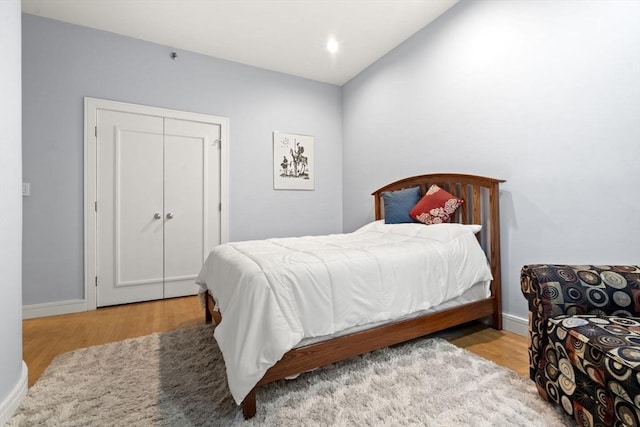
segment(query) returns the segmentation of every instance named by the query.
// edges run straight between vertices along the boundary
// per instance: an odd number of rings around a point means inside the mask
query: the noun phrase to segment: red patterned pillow
[[[409,214],[413,218],[427,225],[447,222],[453,213],[462,205],[464,201],[447,192],[434,184],[429,188],[427,192],[412,209]]]

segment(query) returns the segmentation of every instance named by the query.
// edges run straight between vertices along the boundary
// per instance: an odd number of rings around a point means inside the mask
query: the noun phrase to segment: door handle
[[[168,214],[167,212],[166,218],[168,219],[172,219],[174,218],[174,214],[170,212]]]
[[[156,219],[157,220],[162,218],[162,215],[159,213],[155,213],[154,215],[154,219]]]

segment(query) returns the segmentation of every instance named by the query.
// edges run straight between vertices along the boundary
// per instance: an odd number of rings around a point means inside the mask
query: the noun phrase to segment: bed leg
[[[491,322],[493,328],[497,330],[501,330],[503,329],[502,324],[502,317],[501,313],[496,313],[492,315]]]
[[[249,419],[255,416],[256,410],[256,392],[254,387],[247,395],[244,399],[242,403],[243,415],[245,420]]]
[[[207,295],[206,303],[205,308],[205,320],[206,324],[214,323],[214,325],[218,325],[221,321],[221,315],[219,311],[215,310],[215,303],[213,299],[210,295]]]

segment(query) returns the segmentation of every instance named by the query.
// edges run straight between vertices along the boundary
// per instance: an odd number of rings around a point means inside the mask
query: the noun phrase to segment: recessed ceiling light
[[[332,37],[328,41],[326,47],[329,52],[333,54],[337,52],[339,48],[339,45],[336,39]]]

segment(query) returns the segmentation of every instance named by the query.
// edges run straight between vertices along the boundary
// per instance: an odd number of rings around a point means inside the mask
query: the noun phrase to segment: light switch
[[[26,182],[24,183],[22,183],[22,196],[30,196],[30,183]]]

